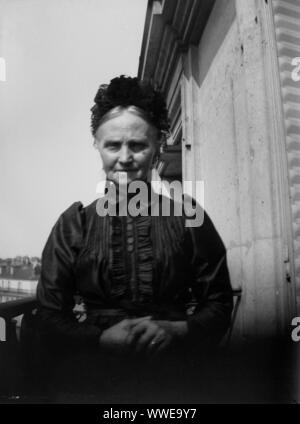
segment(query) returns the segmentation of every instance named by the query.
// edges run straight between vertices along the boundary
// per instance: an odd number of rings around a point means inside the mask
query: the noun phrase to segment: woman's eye
[[[107,143],[105,146],[106,149],[116,151],[120,149],[120,145],[117,143]]]
[[[130,149],[134,152],[138,152],[143,150],[147,148],[147,144],[143,143],[134,143],[134,144],[130,146]]]
[[[128,148],[131,152],[136,153],[140,152],[144,150],[148,147],[148,144],[143,142],[133,142],[128,144]],[[112,142],[109,141],[105,143],[104,148],[110,151],[116,152],[120,150],[122,147],[122,143],[111,141]]]

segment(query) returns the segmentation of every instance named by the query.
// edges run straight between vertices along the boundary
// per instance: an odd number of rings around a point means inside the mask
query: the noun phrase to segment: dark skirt
[[[179,349],[166,352],[155,357],[143,355],[130,354],[116,355],[96,349],[82,349],[78,351],[45,351],[39,349],[39,358],[35,360],[34,371],[35,391],[47,397],[49,401],[57,403],[64,402],[120,403],[188,403],[198,401],[200,392],[199,388],[203,387],[204,375],[208,371],[207,362],[203,368],[203,358],[191,356],[185,351]]]

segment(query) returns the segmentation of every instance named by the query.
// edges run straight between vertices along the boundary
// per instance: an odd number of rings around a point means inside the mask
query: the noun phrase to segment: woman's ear
[[[93,145],[93,146],[97,151],[98,149],[98,142],[96,138],[94,138]]]
[[[156,153],[153,157],[152,163],[151,165],[151,169],[155,168],[157,164],[159,159],[159,155]]]
[[[154,168],[158,163],[160,156],[160,145],[159,143],[156,147],[155,152],[153,156],[152,164],[151,167]]]
[[[157,165],[160,159],[161,153],[161,146],[159,145],[154,156],[154,164]]]

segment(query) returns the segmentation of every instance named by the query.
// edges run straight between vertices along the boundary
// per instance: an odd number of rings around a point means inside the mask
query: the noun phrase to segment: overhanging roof
[[[139,66],[138,75],[140,79],[150,81],[161,90],[165,91],[180,54],[187,49],[190,44],[198,44],[202,33],[204,29],[215,0],[149,0],[146,17]]]

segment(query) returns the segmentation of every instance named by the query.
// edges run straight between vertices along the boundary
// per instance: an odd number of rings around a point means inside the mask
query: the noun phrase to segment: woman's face
[[[119,115],[108,120],[100,125],[96,133],[95,142],[101,156],[103,163],[103,168],[106,174],[108,180],[112,181],[117,185],[119,181],[120,173],[125,172],[127,176],[127,183],[136,180],[147,180],[149,171],[151,169],[157,148],[157,130],[142,118],[128,111],[124,111]]]

